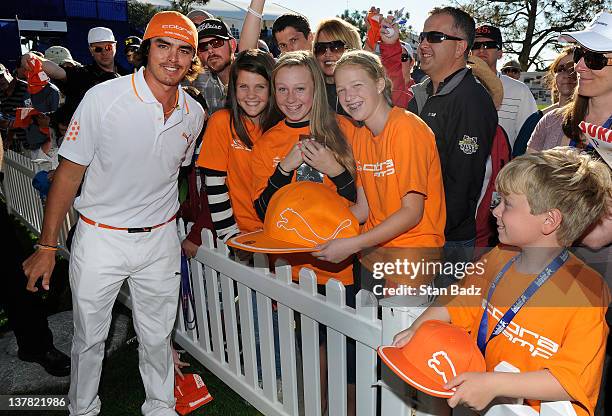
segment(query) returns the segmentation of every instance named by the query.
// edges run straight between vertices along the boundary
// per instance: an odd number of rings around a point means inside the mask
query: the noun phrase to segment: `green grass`
[[[136,343],[127,346],[113,355],[105,364],[99,392],[102,403],[102,415],[116,416],[123,415],[140,415],[140,407],[144,401],[145,396],[138,368],[138,360]],[[185,353],[181,359],[192,364],[185,371],[200,374],[213,398],[211,402],[194,411],[189,415],[228,416],[252,416],[261,414],[220,380],[207,370],[192,357]]]

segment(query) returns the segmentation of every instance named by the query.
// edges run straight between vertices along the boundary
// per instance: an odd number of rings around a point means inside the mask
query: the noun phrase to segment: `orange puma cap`
[[[181,13],[174,11],[164,11],[156,14],[152,17],[148,24],[142,41],[156,37],[168,37],[179,40],[185,41],[195,49],[197,49],[197,41],[198,37],[197,30],[193,22]]]
[[[444,389],[444,385],[460,374],[467,372],[486,372],[485,360],[475,342],[467,332],[458,326],[435,320],[431,320],[423,323],[417,330],[407,344],[400,348],[393,346],[381,346],[378,350],[378,354],[388,367],[403,380],[417,389],[432,396],[448,398],[453,395],[454,391]]]
[[[355,236],[359,234],[359,225],[357,220],[338,194],[324,184],[305,181],[299,181],[285,186],[276,192],[270,201],[265,217],[263,230],[240,235],[229,240],[227,245],[247,251],[269,253],[287,253],[316,251],[315,246],[336,238],[346,238]]]

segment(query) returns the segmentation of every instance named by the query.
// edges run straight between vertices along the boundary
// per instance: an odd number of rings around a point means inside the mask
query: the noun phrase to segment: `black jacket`
[[[116,64],[116,72],[108,72],[100,68],[96,63],[80,67],[64,68],[66,75],[66,80],[58,85],[66,97],[65,105],[73,114],[87,91],[94,86],[98,84],[131,73]]]
[[[408,110],[420,116],[434,132],[441,163],[445,191],[447,215],[445,235],[447,241],[469,240],[476,236],[475,220],[476,210],[484,179],[486,163],[498,123],[498,116],[492,100],[485,88],[475,79],[470,69],[464,68],[447,77],[439,86],[437,93],[433,94],[433,85],[429,78],[412,87],[414,96],[408,105]]]

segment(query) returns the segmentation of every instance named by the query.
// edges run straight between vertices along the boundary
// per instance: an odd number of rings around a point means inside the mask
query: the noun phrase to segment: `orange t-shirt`
[[[284,120],[267,131],[253,147],[253,155],[251,161],[251,170],[253,187],[251,202],[256,200],[267,186],[268,180],[275,170],[277,166],[299,140],[300,135],[310,135],[310,126],[298,127],[288,126]],[[308,253],[296,253],[271,256],[272,261],[280,257],[286,259],[292,266],[294,280],[298,280],[298,275],[300,267],[308,267],[316,272],[318,284],[325,284],[329,278],[333,278],[346,285],[353,284],[352,263],[350,258],[342,263],[335,264],[318,260]],[[336,116],[339,126],[350,146],[356,128],[350,120],[342,116]],[[324,174],[322,182],[336,192],[336,185]],[[348,206],[351,202],[339,196]]]
[[[526,303],[503,332],[488,343],[485,356],[488,371],[492,371],[502,360],[524,372],[548,369],[573,399],[572,404],[578,416],[593,415],[599,392],[608,332],[605,315],[610,299],[609,288],[600,275],[572,254],[566,262]],[[471,274],[461,283],[464,288],[481,288],[480,295],[460,295],[442,300],[447,306],[453,324],[464,327],[476,341],[483,310],[482,305],[486,303],[487,293],[491,282],[507,262],[518,253],[517,248],[498,246],[478,261],[485,267],[481,275]],[[524,291],[536,276],[518,273],[513,264],[500,281],[487,308],[489,314],[487,339],[500,318]],[[539,401],[525,400],[527,404],[539,411]]]
[[[387,122],[380,135],[374,137],[367,127],[359,128],[353,142],[353,151],[357,166],[358,175],[369,205],[369,214],[361,232],[366,232],[375,227],[401,208],[401,198],[410,192],[416,192],[425,196],[423,216],[420,222],[414,227],[380,246],[387,247],[424,247],[429,248],[442,247],[445,241],[444,232],[446,218],[445,201],[441,167],[433,132],[420,118],[398,107],[394,107],[389,114]]]
[[[251,232],[262,228],[263,226],[251,202],[251,159],[253,152],[240,141],[233,128],[230,128],[230,112],[225,108],[214,113],[209,120],[206,129],[203,139],[202,148],[196,164],[201,167],[226,172],[230,200],[236,222],[241,232]],[[244,119],[246,129],[253,143],[257,142],[262,135],[261,129],[248,119]]]

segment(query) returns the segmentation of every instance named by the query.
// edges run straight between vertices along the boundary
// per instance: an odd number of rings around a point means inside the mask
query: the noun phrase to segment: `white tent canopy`
[[[229,25],[233,25],[240,30],[250,2],[241,0],[211,0],[204,5],[194,4],[193,8],[205,10],[215,16],[220,18]],[[291,12],[295,13],[295,11],[287,8],[276,3],[268,3],[264,5],[263,17],[264,23],[272,22],[280,15]],[[170,6],[170,0],[137,0],[143,3],[151,4],[155,6],[166,7]]]

